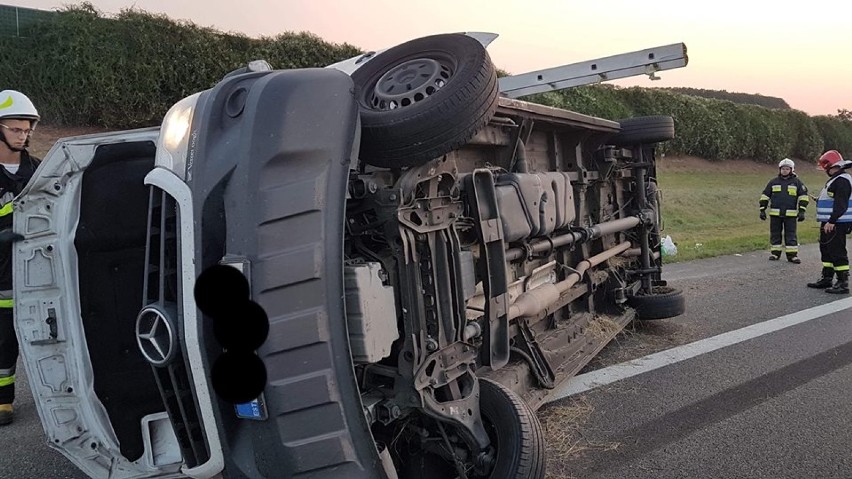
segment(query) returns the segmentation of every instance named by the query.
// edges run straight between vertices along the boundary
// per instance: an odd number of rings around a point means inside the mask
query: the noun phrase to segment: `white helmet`
[[[26,95],[14,90],[3,90],[0,94],[0,119],[7,118],[22,119],[31,120],[36,122],[40,120],[40,116],[33,103]]]
[[[779,162],[778,167],[779,169],[786,166],[787,167],[791,168],[791,170],[795,171],[795,166],[793,161],[789,158],[785,158]]]

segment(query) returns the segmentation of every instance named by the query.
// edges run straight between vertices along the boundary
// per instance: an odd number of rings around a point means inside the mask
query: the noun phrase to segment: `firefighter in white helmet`
[[[0,93],[0,425],[11,424],[13,417],[12,405],[15,395],[15,370],[18,354],[18,345],[13,324],[12,271],[12,241],[20,238],[11,233],[12,223],[12,201],[21,191],[33,175],[40,160],[30,155],[27,149],[31,137],[40,117],[35,107],[28,97],[16,90],[5,90]]]
[[[798,264],[802,261],[798,258],[797,222],[804,221],[806,208],[809,202],[808,190],[795,173],[795,164],[791,159],[785,158],[778,163],[779,174],[768,182],[759,199],[759,215],[761,220],[767,220],[767,207],[770,220],[770,260],[778,260],[784,251],[788,261]]]

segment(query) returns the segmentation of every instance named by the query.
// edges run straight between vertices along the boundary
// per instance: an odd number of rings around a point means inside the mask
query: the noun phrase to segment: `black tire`
[[[480,411],[485,429],[496,452],[492,459],[493,467],[485,474],[471,463],[466,464],[469,479],[543,479],[545,472],[545,448],[542,429],[539,421],[535,414],[522,399],[509,389],[498,383],[488,379],[479,378],[480,398]],[[400,472],[399,477],[410,479],[428,479],[458,476],[455,466],[450,459],[418,448],[399,458]],[[458,438],[457,447],[467,447]]]
[[[361,111],[361,136],[360,159],[369,164],[382,167],[402,167],[418,165],[439,157],[463,145],[492,118],[497,107],[498,96],[496,70],[486,50],[477,40],[462,34],[442,34],[416,39],[392,48],[375,57],[352,74]]]
[[[537,479],[545,477],[545,447],[542,429],[537,417],[523,400],[506,387],[492,380],[480,378],[480,408],[487,431],[497,451],[495,466],[489,478],[526,479]]]
[[[612,142],[616,145],[621,145],[628,146],[642,144],[649,144],[667,141],[675,138],[675,131],[673,118],[669,116],[649,116],[645,117],[637,117],[620,120],[621,131],[613,138]]]
[[[685,312],[685,299],[681,290],[674,288],[657,286],[653,288],[654,293],[649,295],[640,295],[632,296],[628,298],[627,304],[636,310],[637,317],[641,320],[653,320],[670,318],[681,315]]]

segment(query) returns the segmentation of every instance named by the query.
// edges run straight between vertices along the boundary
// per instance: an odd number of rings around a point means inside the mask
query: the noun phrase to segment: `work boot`
[[[0,426],[5,425],[12,423],[13,419],[13,408],[11,404],[0,404]]]
[[[788,255],[787,258],[788,262],[790,262],[796,264],[800,264],[801,262],[800,257],[799,259],[797,255]]]
[[[830,287],[825,290],[827,293],[838,294],[849,294],[850,292],[848,281],[849,274],[848,270],[843,272],[837,272],[837,280],[832,287]]]
[[[779,260],[780,254],[777,255],[773,253],[773,255],[772,253],[768,259],[771,261],[775,261]]]
[[[831,287],[834,274],[833,268],[823,268],[822,275],[820,279],[815,282],[807,283],[807,287],[821,289],[823,289]]]

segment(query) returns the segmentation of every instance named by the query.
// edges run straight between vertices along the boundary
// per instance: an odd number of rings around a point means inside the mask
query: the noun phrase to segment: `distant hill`
[[[781,98],[766,96],[758,94],[751,94],[734,92],[730,92],[723,90],[711,90],[681,87],[668,87],[662,89],[688,95],[729,101],[740,104],[745,104],[756,105],[772,109],[778,109],[787,110],[791,109],[790,105]]]

